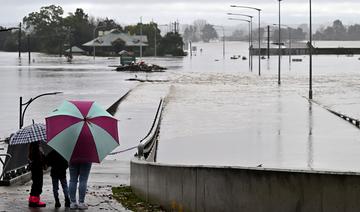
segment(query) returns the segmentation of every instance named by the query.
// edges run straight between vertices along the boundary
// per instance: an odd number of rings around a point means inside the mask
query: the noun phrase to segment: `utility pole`
[[[268,34],[267,39],[267,56],[269,60],[270,56],[270,27],[268,24],[267,29],[268,33],[266,34]]]
[[[142,15],[140,18],[140,62],[142,59]]]
[[[18,57],[21,58],[21,27],[22,25],[20,21],[19,25],[18,38]]]
[[[278,30],[278,85],[282,84],[281,83],[281,0],[278,0],[279,3],[278,4],[279,9],[278,12],[279,10],[278,21],[279,21],[278,26],[279,27]]]
[[[28,54],[28,62],[30,65],[31,61],[31,55],[30,40],[30,35],[27,35],[27,40]]]
[[[193,42],[189,41],[190,54],[190,58],[192,58],[192,43]]]
[[[309,69],[309,98],[311,101],[313,97],[312,84],[312,7],[311,0],[309,0],[309,6],[310,6],[309,10],[310,14],[310,20],[309,37]]]
[[[155,34],[154,37],[155,35],[154,49],[155,53],[154,51],[155,54],[155,57],[157,57],[157,29],[156,25],[154,26],[155,30]]]

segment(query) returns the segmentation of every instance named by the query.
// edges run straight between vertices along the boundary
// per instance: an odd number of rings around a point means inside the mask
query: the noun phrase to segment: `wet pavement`
[[[135,86],[128,96],[119,106],[115,116],[119,121],[120,146],[116,148],[113,152],[121,151],[138,145],[139,141],[147,134],[151,127],[160,99],[167,95],[169,85],[161,84],[147,84],[143,85]],[[108,155],[101,164],[93,164],[88,183],[88,192],[86,197],[86,201],[89,206],[89,211],[127,211],[122,205],[112,198],[112,194],[111,187],[123,184],[130,185],[130,160],[138,149],[134,149],[129,151],[113,155]],[[44,185],[43,189],[42,200],[47,203],[47,207],[39,209],[29,209],[27,200],[32,182],[29,182],[23,185],[13,185],[9,187],[0,187],[0,211],[66,211],[64,207],[56,210],[54,207],[54,201],[52,193],[52,187],[51,178],[47,172],[44,176]],[[59,193],[62,206],[64,205],[63,200],[63,195],[60,187]],[[0,152],[6,152],[6,145],[2,144],[5,149]]]
[[[127,211],[124,207],[111,197],[111,186],[118,186],[121,184],[129,185],[129,161],[106,160],[99,164],[93,164],[88,183],[88,192],[85,201],[89,205],[89,209],[86,211],[92,211],[96,212],[101,211]],[[29,194],[29,190],[31,186],[31,181],[23,185],[15,185],[8,187],[0,187],[0,211],[51,211],[77,211],[64,208],[64,201],[62,189],[59,190],[60,199],[62,207],[58,209],[53,208],[55,203],[52,192],[52,186],[50,174],[46,173],[44,176],[44,181],[43,192],[41,196],[42,200],[48,205],[44,208],[32,209],[28,207],[28,203],[27,201]],[[70,179],[68,175],[66,179]]]

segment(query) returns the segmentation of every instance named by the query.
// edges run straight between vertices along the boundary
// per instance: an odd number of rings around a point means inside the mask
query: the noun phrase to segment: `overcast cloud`
[[[129,24],[138,22],[140,17],[143,16],[143,22],[148,22],[152,20],[162,24],[177,20],[182,24],[192,23],[196,19],[205,19],[214,24],[229,25],[234,25],[234,23],[228,20],[225,13],[230,12],[235,12],[252,14],[257,15],[256,11],[242,9],[230,8],[231,4],[243,5],[262,8],[262,24],[277,23],[278,5],[278,0],[239,0],[235,1],[207,0],[183,0],[179,1],[173,0],[74,0],[8,0],[0,0],[0,25],[10,25],[20,22],[24,16],[33,11],[38,11],[41,6],[53,4],[62,6],[66,13],[75,11],[76,8],[82,8],[90,15],[96,17],[106,17],[114,19],[123,24]],[[341,19],[346,24],[360,23],[360,0],[346,0],[342,1],[336,0],[313,0],[313,20],[315,24],[328,24],[337,19]],[[285,24],[300,24],[308,22],[308,13],[309,5],[308,0],[284,0],[281,2],[282,10],[282,22]]]

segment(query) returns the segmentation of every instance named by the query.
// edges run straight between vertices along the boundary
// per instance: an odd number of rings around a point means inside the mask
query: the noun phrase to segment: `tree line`
[[[186,26],[183,34],[183,38],[185,42],[190,42],[188,41],[195,42],[200,42],[198,41],[208,42],[211,40],[218,39],[218,37],[219,37],[214,25],[209,24],[206,20],[200,19],[199,20],[195,20],[192,25]]]
[[[351,25],[346,27],[347,26],[344,26],[341,20],[335,20],[332,25],[333,26],[321,27],[319,30],[318,29],[314,35],[314,39],[319,40],[360,40],[360,25],[358,24]]]
[[[53,54],[63,53],[65,48],[72,46],[78,46],[87,49],[81,45],[93,39],[97,35],[98,31],[106,31],[116,29],[121,32],[129,33],[133,35],[140,35],[140,26],[142,29],[142,34],[147,36],[148,40],[148,46],[143,53],[143,55],[154,55],[155,43],[155,35],[157,40],[157,49],[158,55],[172,54],[173,55],[183,55],[182,49],[183,43],[180,34],[176,32],[168,32],[163,38],[156,23],[130,25],[123,27],[113,19],[105,18],[94,18],[85,13],[83,9],[77,8],[75,12],[71,13],[64,17],[64,11],[61,6],[52,5],[41,7],[39,11],[30,13],[23,18],[21,32],[21,51],[27,51],[27,40],[30,36],[30,43],[31,51],[36,52],[43,52]],[[18,30],[7,31],[0,32],[0,50],[5,51],[18,51]],[[113,47],[115,52],[119,50],[119,43],[115,42]],[[0,30],[5,28],[0,26]]]

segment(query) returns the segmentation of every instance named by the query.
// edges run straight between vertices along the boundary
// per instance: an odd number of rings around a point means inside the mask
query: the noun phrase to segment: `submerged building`
[[[85,47],[88,47],[89,54],[94,54],[94,50],[97,55],[116,55],[119,51],[125,50],[130,52],[134,52],[135,54],[139,54],[141,48],[145,49],[148,45],[148,40],[146,35],[131,35],[127,33],[122,32],[116,29],[114,29],[109,31],[105,31],[103,34],[92,40],[82,45]]]

